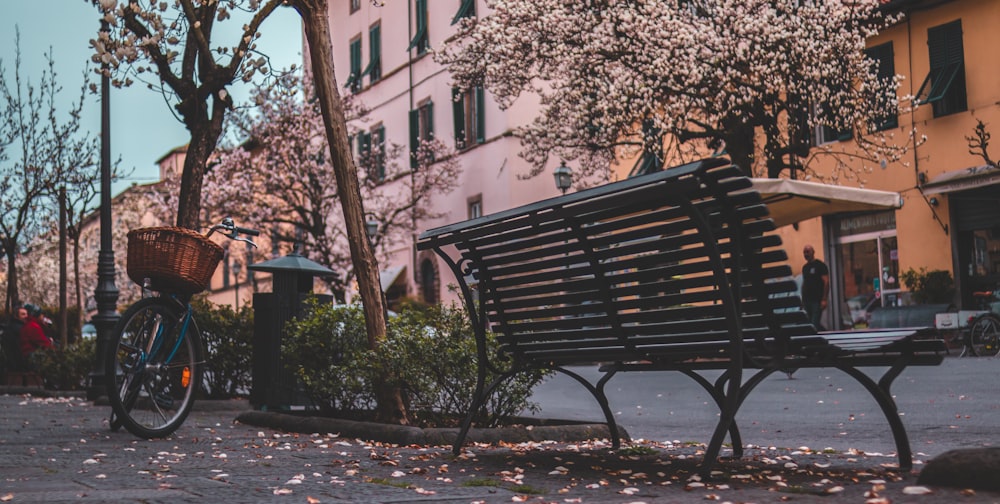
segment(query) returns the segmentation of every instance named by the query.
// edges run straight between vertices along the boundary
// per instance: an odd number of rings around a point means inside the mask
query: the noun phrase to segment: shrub
[[[376,352],[368,349],[363,314],[359,306],[337,307],[312,303],[307,317],[289,323],[283,343],[283,355],[314,400],[320,405],[338,413],[358,414],[374,407],[373,383],[377,379],[388,379],[402,390],[412,416],[421,425],[451,426],[468,412],[477,378],[476,347],[473,329],[463,310],[452,307],[404,305],[398,315],[390,318],[387,338]],[[489,398],[485,409],[475,420],[479,425],[494,426],[526,409],[538,409],[528,401],[532,389],[546,374],[542,372],[520,374],[503,382]],[[489,352],[495,355],[499,346],[494,337],[488,335]],[[489,374],[487,383],[498,375]]]
[[[917,303],[951,303],[955,294],[955,287],[951,272],[944,270],[936,270],[928,271],[922,266],[919,271],[910,268],[900,276],[903,283],[912,294],[913,300]]]
[[[96,345],[96,339],[82,339],[63,348],[59,347],[36,351],[32,356],[32,364],[45,381],[47,387],[59,390],[84,390],[87,386],[89,374],[94,368]]]
[[[229,305],[214,305],[202,297],[197,297],[192,302],[204,347],[206,364],[202,382],[203,392],[206,397],[214,399],[226,399],[248,395],[252,382],[252,344],[254,327],[252,308],[245,305],[235,312]]]

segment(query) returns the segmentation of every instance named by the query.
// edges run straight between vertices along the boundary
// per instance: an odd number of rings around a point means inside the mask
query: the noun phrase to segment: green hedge
[[[47,388],[58,390],[83,390],[87,387],[89,374],[94,370],[94,363],[96,348],[96,339],[90,338],[77,341],[68,345],[64,348],[58,347],[37,351],[31,356],[34,369],[42,376]]]
[[[378,379],[387,379],[402,390],[414,420],[421,426],[452,426],[468,412],[476,382],[476,348],[473,330],[463,310],[452,307],[419,307],[406,304],[397,315],[390,317],[387,337],[376,352],[368,349],[363,314],[359,306],[319,305],[313,301],[308,308],[309,315],[288,324],[283,342],[282,354],[285,361],[301,380],[307,392],[317,404],[332,413],[350,416],[361,415],[375,407],[372,385]],[[537,405],[528,401],[532,388],[544,378],[544,372],[519,374],[503,383],[490,398],[485,409],[475,420],[480,426],[495,426],[526,409],[537,410]],[[488,339],[491,353],[496,353],[498,345],[492,335]]]
[[[196,297],[192,302],[196,320],[202,336],[205,353],[206,369],[203,375],[202,388],[203,396],[212,399],[225,399],[248,396],[252,382],[251,367],[254,324],[252,308],[245,304],[237,312],[227,305],[215,305],[200,297]]]

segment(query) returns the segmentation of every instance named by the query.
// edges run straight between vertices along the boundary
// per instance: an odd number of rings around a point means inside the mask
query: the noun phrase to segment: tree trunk
[[[329,30],[327,0],[295,0],[290,3],[303,18],[317,96],[324,122],[350,246],[351,256],[358,282],[366,324],[369,347],[376,351],[387,334],[387,316],[386,301],[380,285],[378,264],[365,232],[364,213],[356,167],[351,156],[342,101],[337,86],[333,64],[332,41]],[[410,423],[400,389],[390,386],[391,380],[376,384],[377,411],[376,415],[379,421],[404,424]]]
[[[12,313],[14,304],[18,302],[19,295],[17,285],[17,276],[15,260],[16,256],[15,248],[16,242],[11,239],[6,239],[3,244],[3,248],[7,259],[7,286],[6,293],[5,310],[8,314]]]
[[[222,100],[213,97],[212,102],[213,111],[210,117],[204,110],[194,107],[179,107],[191,136],[191,140],[187,149],[182,173],[176,222],[177,226],[196,230],[200,227],[201,197],[205,168],[216,146],[222,130],[222,121],[228,105]],[[248,198],[253,196],[248,194]]]
[[[80,241],[79,232],[76,232],[72,239],[73,272],[75,304],[77,311],[78,324],[81,329],[85,323],[85,313],[83,305],[80,269]]]
[[[725,131],[725,135],[726,151],[732,163],[738,167],[749,177],[754,177],[753,173],[755,157],[754,148],[754,131],[752,126],[745,124],[737,119],[724,123]]]

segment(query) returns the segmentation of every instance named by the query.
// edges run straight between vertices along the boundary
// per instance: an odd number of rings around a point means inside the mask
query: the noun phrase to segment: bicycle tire
[[[975,318],[970,325],[969,334],[969,345],[973,355],[984,357],[993,357],[1000,354],[1000,317],[992,313],[984,313]]]
[[[105,371],[108,398],[113,410],[113,418],[133,434],[146,439],[167,437],[183,424],[193,405],[196,393],[200,386],[204,360],[200,333],[192,317],[183,340],[177,344],[185,307],[170,299],[156,297],[142,299],[134,304],[122,315],[106,348]]]

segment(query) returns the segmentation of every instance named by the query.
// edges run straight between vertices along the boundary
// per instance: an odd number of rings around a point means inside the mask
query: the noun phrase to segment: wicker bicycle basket
[[[136,229],[128,232],[127,263],[127,274],[132,281],[142,285],[145,279],[150,279],[150,289],[181,294],[192,294],[205,290],[223,255],[223,248],[197,232],[182,227],[153,227]]]

